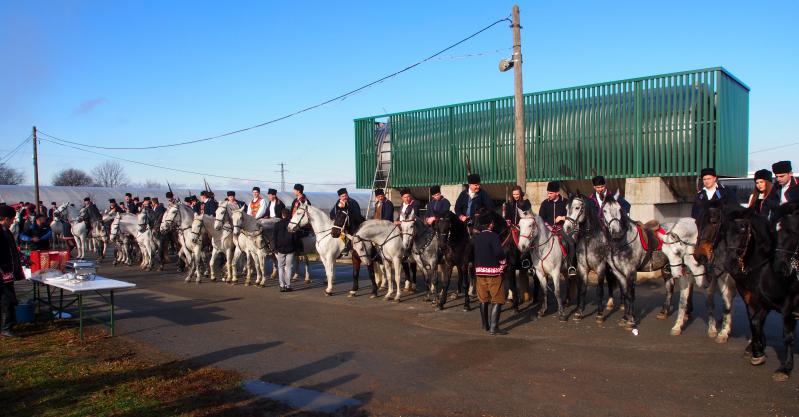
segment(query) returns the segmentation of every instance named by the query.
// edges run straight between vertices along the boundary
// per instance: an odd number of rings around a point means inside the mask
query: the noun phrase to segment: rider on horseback
[[[345,236],[345,233],[353,235],[364,220],[361,211],[359,204],[355,200],[349,199],[347,190],[346,188],[342,188],[337,191],[339,198],[339,200],[330,211],[329,215],[331,219],[335,221],[339,212],[345,212],[349,220],[343,231],[342,236]],[[341,256],[347,256],[351,245],[348,241],[347,244]]]
[[[93,230],[91,220],[94,219],[101,219],[102,215],[96,205],[91,201],[90,197],[84,197],[84,206],[86,209],[86,214],[82,219],[86,224],[87,230],[89,231]]]
[[[384,189],[379,188],[374,191],[376,203],[375,204],[375,211],[372,219],[392,221],[394,220],[394,207],[392,202],[385,197]]]
[[[725,207],[732,208],[738,206],[738,200],[735,191],[727,188],[717,182],[717,176],[714,168],[705,168],[700,171],[700,176],[704,187],[696,194],[695,201],[692,210],[691,217],[698,222],[703,219],[711,201],[721,200]]]
[[[560,193],[560,184],[556,181],[548,182],[547,189],[547,199],[542,202],[539,211],[539,215],[550,227],[559,238],[561,242],[565,245],[567,253],[568,273],[570,277],[576,276],[576,249],[575,242],[571,235],[562,231],[562,227],[565,221],[567,213],[565,200]]]
[[[468,174],[468,188],[462,191],[455,203],[455,213],[462,222],[472,223],[475,214],[480,208],[484,208],[493,212],[493,203],[487,193],[487,192],[481,189],[481,180],[479,174]]]
[[[447,212],[449,212],[451,204],[441,193],[440,185],[435,185],[430,187],[430,192],[431,198],[426,208],[424,222],[428,225],[432,226],[435,221]]]

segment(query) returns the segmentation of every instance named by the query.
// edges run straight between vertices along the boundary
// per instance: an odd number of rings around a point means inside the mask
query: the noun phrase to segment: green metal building
[[[659,75],[525,94],[524,98],[527,181],[584,180],[600,173],[608,178],[657,177],[695,177],[702,167],[715,167],[720,176],[745,176],[747,171],[749,88],[723,67]],[[356,182],[358,188],[389,187],[419,187],[437,184],[461,184],[465,181],[466,161],[470,161],[473,172],[479,172],[485,184],[515,184],[514,97],[505,97],[355,119]]]

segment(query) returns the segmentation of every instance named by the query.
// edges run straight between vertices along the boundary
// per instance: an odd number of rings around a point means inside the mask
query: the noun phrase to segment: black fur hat
[[[349,194],[348,193],[346,188],[339,188],[341,189],[337,190],[337,195],[341,196],[341,195],[345,194]]]
[[[606,181],[604,177],[600,175],[599,175],[592,178],[592,182],[593,186],[606,185]]]
[[[375,190],[374,193],[375,196],[379,196],[384,195],[384,190],[380,188],[379,188]]]
[[[700,172],[700,178],[709,175],[716,177],[717,177],[717,174],[715,169],[713,168],[703,168]]]
[[[440,185],[433,185],[435,186],[431,186],[429,192],[430,190],[430,195],[434,195],[439,193],[441,192],[441,188]]]
[[[227,191],[226,195],[228,196],[232,196],[235,197],[235,191]]]
[[[401,197],[403,195],[409,194],[412,194],[410,189],[408,188],[403,188],[400,193]]]
[[[481,183],[481,179],[479,174],[469,174],[467,178],[468,185],[469,184],[479,184]]]
[[[774,163],[772,166],[772,171],[776,174],[785,174],[791,172],[792,172],[792,168],[791,163],[790,161],[781,161]]]
[[[256,186],[252,188],[252,191],[258,191],[260,194],[260,190],[261,191],[259,187]]]
[[[277,194],[277,190],[272,188],[269,188],[267,194],[275,195]]]
[[[765,180],[767,182],[771,182],[773,178],[772,177],[772,172],[766,169],[760,169],[754,173],[754,180],[756,181],[759,179]]]
[[[552,181],[547,184],[547,192],[559,192],[560,190],[560,186],[559,182],[555,181]]]
[[[165,195],[167,199],[170,199],[174,197],[173,193],[171,191],[167,191]]]
[[[301,184],[298,183],[294,185],[293,189],[299,191],[301,193],[305,192],[304,191],[304,186]]]

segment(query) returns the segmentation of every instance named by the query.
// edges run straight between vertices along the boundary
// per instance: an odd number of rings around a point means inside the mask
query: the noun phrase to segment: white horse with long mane
[[[542,218],[529,212],[517,209],[519,214],[519,237],[517,245],[522,254],[529,251],[535,273],[544,294],[538,316],[543,317],[547,310],[547,277],[552,278],[554,291],[558,309],[558,319],[562,321],[566,320],[560,295],[561,280],[563,276],[564,256],[558,238],[547,226]]]
[[[345,243],[340,239],[334,238],[330,236],[331,231],[334,227],[334,223],[324,211],[306,203],[301,203],[297,208],[294,214],[291,218],[288,228],[289,232],[297,232],[299,228],[310,225],[316,236],[315,248],[324,266],[327,279],[327,286],[325,290],[326,295],[333,295],[333,285],[335,278],[335,262],[338,257],[345,248]],[[349,292],[352,295],[354,291]]]
[[[194,244],[191,233],[191,227],[194,217],[194,213],[191,208],[184,204],[176,203],[170,203],[162,219],[160,228],[163,234],[174,228],[178,228],[178,235],[181,245],[181,251],[187,261],[188,274],[185,279],[186,282],[190,282],[193,275],[196,275],[196,281],[198,284],[201,280],[200,260],[194,258]]]
[[[399,226],[390,221],[384,220],[368,220],[361,224],[355,235],[346,235],[353,243],[353,248],[365,265],[369,266],[372,260],[367,247],[363,244],[367,242],[378,252],[383,264],[383,269],[388,285],[388,290],[385,296],[386,301],[391,298],[392,293],[395,293],[394,301],[399,302],[401,297],[402,261],[406,252],[402,240],[403,232]]]
[[[254,264],[256,275],[255,285],[266,286],[266,273],[265,275],[267,252],[267,240],[265,236],[265,227],[258,220],[246,213],[246,207],[232,210],[231,219],[233,227],[233,233],[237,239],[239,249],[246,257],[247,277],[246,275],[245,285],[250,285],[252,274],[252,265]]]
[[[69,224],[71,228],[71,232],[76,245],[76,258],[85,258],[88,242],[88,229],[85,222],[81,221],[79,209],[72,204],[67,202],[58,207],[54,211],[54,217]],[[63,237],[65,232],[62,225],[54,221],[51,227],[55,235]]]

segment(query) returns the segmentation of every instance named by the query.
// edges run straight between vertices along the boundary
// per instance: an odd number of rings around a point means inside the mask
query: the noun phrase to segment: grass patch
[[[194,366],[186,361],[176,361],[133,341],[120,337],[110,338],[98,331],[88,331],[84,341],[80,340],[75,325],[67,321],[53,321],[19,326],[15,329],[22,337],[0,339],[0,415],[7,416],[249,416],[317,416],[321,414],[294,410],[284,404],[252,396],[241,387],[242,378],[236,372],[212,368]]]

